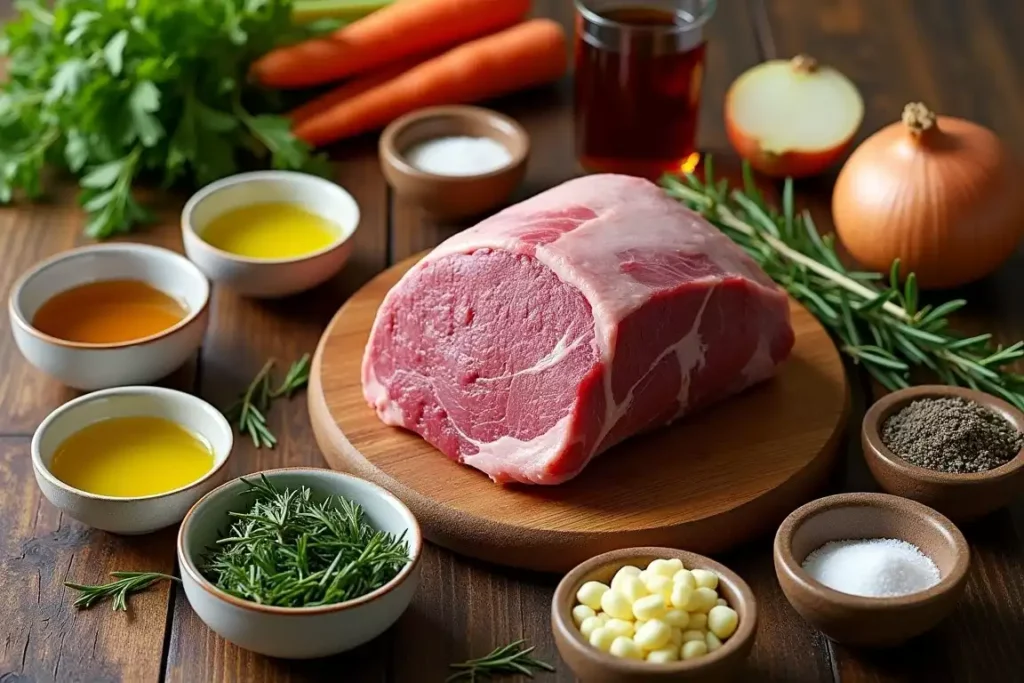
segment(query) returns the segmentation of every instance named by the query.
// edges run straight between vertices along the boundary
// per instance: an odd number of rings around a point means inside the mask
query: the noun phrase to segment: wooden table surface
[[[111,570],[175,571],[174,528],[138,539],[112,536],[63,517],[41,497],[33,478],[28,449],[32,432],[47,413],[76,395],[24,363],[6,329],[0,335],[0,644],[0,681],[327,681],[433,683],[445,679],[448,663],[484,654],[497,645],[525,637],[559,670],[537,680],[570,681],[573,675],[557,656],[549,625],[549,601],[557,579],[481,565],[428,545],[425,553],[421,587],[412,606],[391,631],[356,652],[326,660],[296,663],[268,659],[237,649],[209,631],[192,612],[180,587],[165,585],[133,598],[131,612],[113,614],[106,607],[78,613],[63,582],[101,583]],[[994,128],[1021,159],[1024,151],[1024,3],[1001,0],[723,0],[711,25],[700,138],[704,150],[728,154],[722,119],[723,94],[734,76],[763,59],[806,52],[841,69],[860,86],[867,102],[862,137],[897,118],[905,101],[922,99],[942,113],[966,117]],[[788,605],[774,578],[768,538],[720,559],[748,579],[761,607],[757,640],[744,681],[1021,681],[1024,675],[1024,500],[966,529],[974,557],[967,594],[952,617],[936,631],[888,653],[860,653],[830,643],[804,623]],[[217,288],[213,294],[211,326],[198,358],[165,382],[225,406],[270,356],[287,361],[313,349],[328,319],[358,286],[391,263],[435,244],[462,226],[436,224],[417,209],[394,200],[378,170],[373,137],[337,146],[337,180],[359,200],[363,215],[352,260],[336,281],[303,295],[277,303],[247,301]],[[40,259],[82,243],[82,218],[69,191],[58,191],[47,205],[0,209],[0,278],[5,293],[20,272]],[[520,199],[574,175],[570,89],[563,85],[498,101],[494,106],[518,118],[533,136],[534,154]],[[963,292],[972,304],[958,323],[964,329],[993,331],[1005,342],[1024,337],[1024,309],[1018,304],[1024,261],[1020,254],[997,274]],[[273,410],[272,427],[281,441],[277,450],[257,450],[240,438],[230,465],[232,476],[274,467],[324,464],[312,436],[303,399]],[[177,215],[182,198],[158,198],[162,222],[134,239],[180,249]],[[831,490],[872,490],[856,441],[851,438]],[[824,227],[833,175],[798,184],[800,198]],[[535,0],[536,11],[572,26],[570,0]],[[854,394],[853,435],[870,389],[861,372],[850,368]]]

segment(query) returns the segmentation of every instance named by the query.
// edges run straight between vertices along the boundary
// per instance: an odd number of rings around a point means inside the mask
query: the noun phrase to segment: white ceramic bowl
[[[92,393],[70,401],[51,413],[37,428],[31,443],[31,456],[36,480],[44,496],[58,509],[88,526],[119,534],[141,534],[150,532],[178,523],[194,503],[224,480],[233,441],[232,428],[221,412],[203,400],[180,391],[157,387],[135,386],[109,389]],[[56,450],[68,437],[89,425],[111,418],[138,416],[160,417],[177,423],[205,439],[213,450],[214,464],[208,473],[191,484],[165,493],[136,497],[117,497],[94,494],[74,488],[60,480],[50,472],[49,467]]]
[[[15,342],[22,354],[31,364],[74,389],[89,390],[153,382],[169,374],[182,365],[200,346],[208,324],[210,287],[207,279],[188,259],[167,249],[142,244],[122,243],[91,246],[69,250],[43,261],[22,275],[12,287],[8,307]],[[187,317],[174,326],[155,335],[127,342],[99,344],[73,342],[52,337],[34,328],[31,322],[40,307],[53,296],[74,287],[93,282],[125,279],[143,281],[182,302],[188,310]]]
[[[241,479],[232,480],[205,496],[187,514],[179,530],[177,552],[185,593],[194,611],[212,630],[239,647],[272,657],[302,659],[328,656],[352,649],[378,636],[391,626],[408,607],[418,586],[422,539],[416,519],[398,499],[375,484],[344,474],[325,469],[289,468],[245,475],[249,479],[263,475],[277,487],[307,486],[320,495],[340,495],[361,505],[369,522],[379,529],[395,534],[406,533],[411,561],[392,581],[372,593],[348,602],[309,608],[291,608],[266,606],[236,598],[218,589],[200,574],[199,564],[205,552],[231,524],[227,512],[244,510],[249,502],[238,494],[246,488]]]
[[[341,270],[351,254],[353,245],[352,239],[360,219],[359,207],[353,197],[336,183],[312,175],[286,171],[262,171],[235,175],[208,185],[192,196],[183,209],[181,223],[185,252],[212,281],[224,285],[243,295],[261,298],[276,298],[298,293],[325,282]],[[228,211],[255,204],[273,202],[287,202],[297,204],[337,225],[339,229],[338,239],[323,249],[304,256],[278,259],[265,259],[244,257],[218,249],[202,239],[203,231],[212,220]]]

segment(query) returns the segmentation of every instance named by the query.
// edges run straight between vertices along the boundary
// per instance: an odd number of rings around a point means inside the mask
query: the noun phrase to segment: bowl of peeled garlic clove
[[[552,599],[551,618],[555,641],[560,654],[580,679],[600,683],[653,683],[661,681],[710,682],[739,679],[754,643],[758,609],[751,589],[736,573],[707,557],[678,549],[646,547],[616,550],[591,558],[572,569],[560,582]]]

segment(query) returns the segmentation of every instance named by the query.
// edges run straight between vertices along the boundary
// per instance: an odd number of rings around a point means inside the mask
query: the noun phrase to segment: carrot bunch
[[[252,75],[264,85],[279,88],[300,88],[342,81],[337,87],[291,112],[294,134],[312,145],[321,145],[378,128],[414,109],[434,105],[469,103],[555,80],[565,73],[567,58],[565,33],[557,23],[546,19],[523,20],[529,9],[529,0],[400,0],[327,36],[272,51],[253,64]]]

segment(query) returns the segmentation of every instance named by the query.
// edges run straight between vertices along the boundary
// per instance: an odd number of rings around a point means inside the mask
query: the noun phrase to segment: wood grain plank
[[[352,193],[360,207],[362,214],[351,259],[339,276],[312,291],[278,301],[247,300],[220,288],[214,290],[210,330],[202,351],[199,383],[201,395],[216,405],[228,406],[269,357],[279,359],[279,378],[289,362],[314,349],[324,327],[346,298],[387,263],[386,190],[378,169],[373,141],[365,138],[337,147],[331,154],[338,159],[336,181]],[[384,681],[392,640],[388,634],[348,655],[318,662],[292,663],[269,659],[237,648],[207,629],[188,605],[182,590],[175,591],[173,625],[168,642],[166,679],[172,681],[272,681],[337,680],[342,671],[346,680]],[[325,466],[311,433],[304,395],[272,409],[268,423],[280,442],[276,449],[257,449],[245,438],[238,439],[229,464],[229,477],[286,466]]]
[[[159,680],[169,590],[167,582],[130,598],[129,613],[111,613],[109,602],[85,611],[76,610],[71,604],[77,593],[63,586],[64,581],[91,584],[108,582],[110,571],[126,570],[172,571],[175,530],[170,529],[143,537],[123,537],[89,529],[56,511],[42,496],[33,479],[28,437],[0,437],[0,488],[7,493],[0,497],[0,622],[0,681],[122,681],[154,682]]]
[[[781,57],[805,51],[843,71],[859,85],[865,98],[866,116],[859,140],[896,118],[906,101],[922,99],[940,112],[968,118],[993,128],[1019,157],[1024,149],[1024,133],[1018,125],[1024,104],[1020,91],[1024,50],[1016,37],[1024,27],[1024,12],[1018,4],[941,2],[882,3],[870,0],[831,0],[811,5],[794,0],[766,0],[772,39]],[[963,529],[972,547],[972,568],[966,596],[950,619],[931,633],[891,652],[869,654],[834,646],[836,672],[842,681],[861,682],[1003,680],[1024,669],[1024,653],[1019,646],[1024,626],[1024,592],[1016,578],[1024,574],[1024,507],[1019,502],[1013,510],[1002,511]],[[1024,316],[1012,293],[1019,290],[1024,256],[1020,251],[997,274],[960,291],[931,294],[926,299],[934,302],[962,296],[972,303],[966,313],[953,323],[964,332],[992,331],[1003,341],[1015,341],[1024,335]],[[827,194],[831,176],[800,185],[803,195],[812,197],[819,225],[828,229]],[[851,458],[843,487],[848,490],[877,490],[860,457]]]

